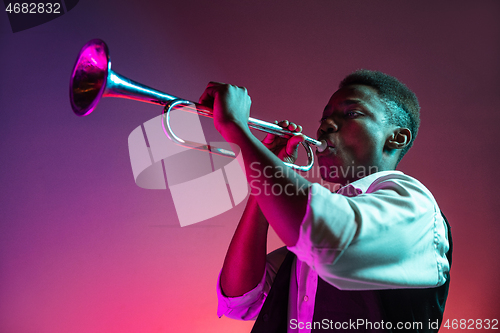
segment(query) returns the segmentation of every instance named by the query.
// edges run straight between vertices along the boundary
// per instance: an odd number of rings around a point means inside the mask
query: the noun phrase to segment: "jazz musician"
[[[252,192],[227,252],[218,283],[218,315],[241,320],[256,320],[252,332],[318,332],[323,331],[384,332],[404,331],[413,332],[437,332],[440,326],[448,292],[452,245],[449,225],[430,191],[416,179],[394,169],[414,142],[419,126],[419,105],[415,94],[396,79],[380,72],[360,70],[345,77],[323,111],[317,137],[327,143],[326,149],[316,154],[322,178],[327,181],[344,186],[333,193],[325,187],[307,180],[284,165],[282,161],[295,162],[297,146],[302,140],[301,127],[284,120],[280,125],[298,133],[287,140],[269,135],[262,142],[252,135],[247,124],[251,101],[245,88],[214,82],[209,83],[199,102],[214,108],[214,122],[217,129],[226,140],[240,146]],[[266,242],[269,223],[286,246],[267,254]]]

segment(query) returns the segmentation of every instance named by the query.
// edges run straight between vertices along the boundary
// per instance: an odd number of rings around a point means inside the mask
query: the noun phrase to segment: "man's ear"
[[[403,149],[407,146],[408,146],[411,141],[412,137],[411,131],[409,129],[405,128],[397,128],[386,141],[386,148],[391,149]]]

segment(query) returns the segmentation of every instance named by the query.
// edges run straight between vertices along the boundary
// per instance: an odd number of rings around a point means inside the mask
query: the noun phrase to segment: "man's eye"
[[[345,116],[349,118],[355,118],[359,116],[360,116],[359,112],[355,111],[349,111],[347,112],[346,112]]]

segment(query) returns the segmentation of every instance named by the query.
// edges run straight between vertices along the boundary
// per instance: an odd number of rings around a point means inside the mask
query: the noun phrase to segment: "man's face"
[[[391,129],[385,124],[386,106],[380,99],[377,92],[374,88],[363,85],[350,85],[335,92],[326,106],[321,119],[321,124],[317,133],[318,139],[327,140],[328,148],[317,155],[322,178],[328,181],[344,184],[354,181],[371,173],[384,170],[383,157],[385,142],[391,134]]]

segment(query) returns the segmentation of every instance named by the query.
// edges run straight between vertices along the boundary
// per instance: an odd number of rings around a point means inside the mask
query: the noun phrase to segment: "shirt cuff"
[[[220,272],[219,274],[217,284],[217,291],[218,303],[217,314],[220,319],[223,315],[229,318],[241,320],[252,320],[256,319],[267,296],[264,289],[266,273],[264,273],[262,279],[256,287],[241,296],[233,297],[229,297],[224,294],[220,285]]]

